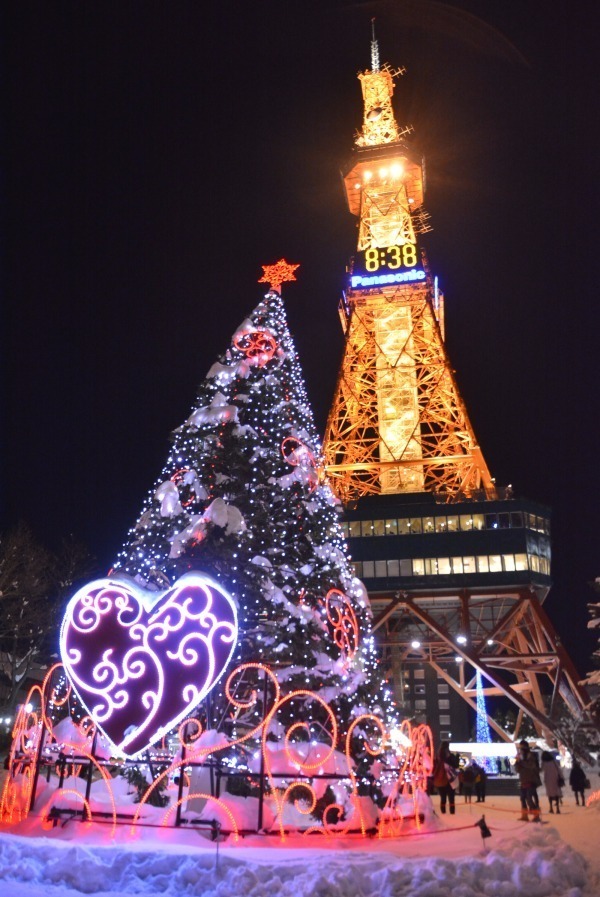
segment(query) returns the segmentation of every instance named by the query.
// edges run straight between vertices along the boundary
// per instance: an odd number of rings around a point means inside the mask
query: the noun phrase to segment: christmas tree
[[[146,588],[164,589],[188,572],[202,571],[227,589],[237,603],[240,636],[230,666],[257,662],[275,670],[284,694],[302,692],[301,699],[288,704],[283,726],[313,719],[316,703],[305,695],[310,692],[333,709],[341,736],[361,714],[377,714],[388,727],[395,721],[391,695],[380,676],[370,625],[370,608],[365,588],[354,574],[339,524],[340,506],[322,472],[321,447],[280,293],[272,288],[235,332],[229,348],[208,371],[188,420],[173,433],[172,447],[162,473],[147,497],[142,512],[112,572],[130,577]],[[203,725],[235,737],[244,721],[230,709],[221,684],[203,711]],[[265,709],[258,701],[245,725],[251,726]],[[355,760],[368,760],[362,741],[356,740]]]

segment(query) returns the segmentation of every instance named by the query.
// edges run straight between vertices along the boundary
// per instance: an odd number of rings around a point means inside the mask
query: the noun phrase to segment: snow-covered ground
[[[577,897],[600,897],[600,800],[589,807],[577,807],[568,788],[560,815],[543,815],[544,825],[520,822],[517,797],[491,797],[482,805],[465,805],[459,796],[456,816],[434,817],[426,832],[408,828],[405,835],[390,841],[310,837],[289,838],[283,845],[276,836],[244,838],[237,845],[226,842],[216,845],[195,831],[143,829],[131,840],[128,827],[119,827],[113,837],[109,826],[74,823],[45,832],[34,817],[14,827],[0,829],[0,893],[5,897],[73,897],[76,893],[107,897],[140,894],[148,895],[222,897],[409,897]],[[477,823],[483,812],[493,836],[483,841]],[[599,789],[599,775],[592,775],[592,789]],[[548,807],[542,794],[542,810]]]

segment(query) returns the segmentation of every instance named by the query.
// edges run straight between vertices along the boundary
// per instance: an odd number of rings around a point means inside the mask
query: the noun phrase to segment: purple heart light
[[[61,629],[60,648],[64,665],[75,691],[95,722],[120,754],[130,757],[138,755],[176,726],[213,688],[227,667],[235,647],[238,633],[236,608],[233,600],[221,586],[203,574],[189,573],[180,578],[169,590],[159,594],[141,588],[135,582],[104,579],[94,581],[79,590],[68,604]]]

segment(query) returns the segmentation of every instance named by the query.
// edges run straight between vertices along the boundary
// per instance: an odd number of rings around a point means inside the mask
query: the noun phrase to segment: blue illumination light
[[[476,742],[487,744],[491,743],[491,735],[487,718],[485,699],[481,673],[477,669],[476,678],[476,703],[477,709],[476,714]],[[487,773],[496,771],[492,758],[485,756],[482,760],[482,765]]]

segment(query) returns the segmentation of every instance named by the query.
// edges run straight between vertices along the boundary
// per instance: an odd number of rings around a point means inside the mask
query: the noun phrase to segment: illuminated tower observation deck
[[[436,491],[448,499],[483,489],[494,492],[494,485],[462,401],[444,345],[443,297],[427,266],[418,236],[429,229],[423,206],[424,183],[422,162],[416,159],[404,139],[409,130],[398,128],[392,108],[393,79],[401,72],[379,65],[374,51],[373,70],[359,74],[364,100],[364,120],[351,161],[343,173],[349,209],[359,218],[358,243],[340,313],[346,334],[346,351],[328,421],[325,445],[326,465],[337,492],[345,502],[370,494]]]
[[[423,206],[424,184],[423,164],[406,141],[410,128],[399,128],[391,105],[395,79],[402,71],[379,65],[378,45],[373,38],[371,70],[359,73],[364,103],[363,123],[351,158],[342,172],[349,209],[358,219],[358,240],[340,307],[346,345],[324,438],[325,463],[332,487],[345,506],[346,533],[358,574],[367,586],[374,612],[374,629],[399,700],[411,692],[411,672],[422,671],[429,683],[414,683],[415,695],[436,696],[435,708],[427,701],[427,717],[439,737],[457,736],[443,711],[451,698],[437,704],[436,677],[450,697],[458,695],[475,711],[477,669],[486,678],[486,695],[504,695],[533,719],[539,731],[551,735],[559,697],[577,715],[588,699],[578,683],[579,677],[541,605],[550,589],[549,511],[495,486],[469,420],[444,343],[444,302],[419,240],[430,227]],[[490,719],[489,723],[503,739],[509,736]],[[412,710],[425,703],[413,699]]]

